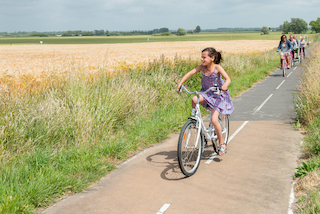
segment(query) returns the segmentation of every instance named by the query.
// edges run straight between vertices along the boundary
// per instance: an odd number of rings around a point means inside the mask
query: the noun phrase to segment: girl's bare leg
[[[215,129],[216,133],[217,134],[220,146],[220,147],[223,146],[225,149],[225,145],[222,145],[223,140],[222,134],[222,130],[221,125],[220,125],[218,120],[219,112],[217,112],[217,111],[213,109],[212,112],[211,121]],[[221,156],[226,152],[219,152],[219,155]]]
[[[194,96],[192,99],[192,108],[195,108],[196,106],[197,100],[197,96]],[[206,102],[200,94],[199,99],[199,103],[206,103]]]

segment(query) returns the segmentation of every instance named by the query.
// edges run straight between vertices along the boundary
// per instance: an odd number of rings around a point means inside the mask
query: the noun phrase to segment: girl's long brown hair
[[[221,54],[221,52],[216,51],[214,48],[210,47],[206,48],[201,52],[203,52],[207,51],[209,56],[212,57],[214,57],[214,63],[216,64],[220,64],[223,60]]]

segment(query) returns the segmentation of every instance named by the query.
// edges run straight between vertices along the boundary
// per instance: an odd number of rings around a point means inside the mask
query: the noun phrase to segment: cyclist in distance
[[[303,36],[302,38],[301,36],[300,45],[300,52],[301,54],[303,50],[303,56],[305,53],[305,47],[306,43]]]
[[[300,42],[297,38],[295,34],[293,37],[294,40],[296,40],[297,45],[298,49],[300,46]]]
[[[293,36],[294,35],[290,35],[290,39],[289,40],[291,44],[292,48],[291,51],[293,58],[295,55],[296,50],[297,52],[298,45],[296,41]]]
[[[292,47],[290,41],[288,40],[287,39],[286,35],[282,35],[279,44],[277,51],[279,52],[281,49],[281,53],[283,53],[285,55],[286,61],[288,65],[288,68],[290,68],[289,63],[289,54],[292,49]],[[280,64],[281,62],[281,57],[280,59]]]
[[[300,42],[297,38],[295,34],[293,37],[293,39],[296,41],[297,45],[297,49],[294,51],[297,53],[297,57],[295,58],[298,58],[298,49],[300,49]]]

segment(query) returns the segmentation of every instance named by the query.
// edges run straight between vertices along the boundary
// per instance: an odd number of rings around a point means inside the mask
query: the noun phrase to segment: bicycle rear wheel
[[[222,133],[223,142],[222,143],[228,144],[229,130],[229,115],[225,115],[219,114],[219,124],[221,125]]]
[[[179,165],[181,170],[184,175],[189,176],[193,175],[196,171],[197,170],[200,163],[201,154],[201,150],[203,142],[203,137],[200,131],[200,136],[198,136],[198,129],[196,126],[196,121],[194,120],[188,120],[183,127],[180,134],[178,142],[178,146],[177,153]],[[197,141],[198,138],[198,143]]]

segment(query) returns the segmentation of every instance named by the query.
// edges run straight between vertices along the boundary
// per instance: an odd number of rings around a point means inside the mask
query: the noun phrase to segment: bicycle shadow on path
[[[173,151],[164,151],[153,154],[146,157],[148,164],[154,166],[154,167],[158,167],[163,169],[160,173],[160,177],[165,180],[174,181],[182,180],[188,178],[188,177],[183,174],[180,169],[177,156],[177,151],[175,150],[171,150]],[[213,144],[208,144],[205,148],[205,149],[201,156],[201,162],[199,168],[206,161],[211,157],[214,152],[212,145]],[[213,161],[217,162],[221,162],[223,160],[217,157],[215,157]]]

